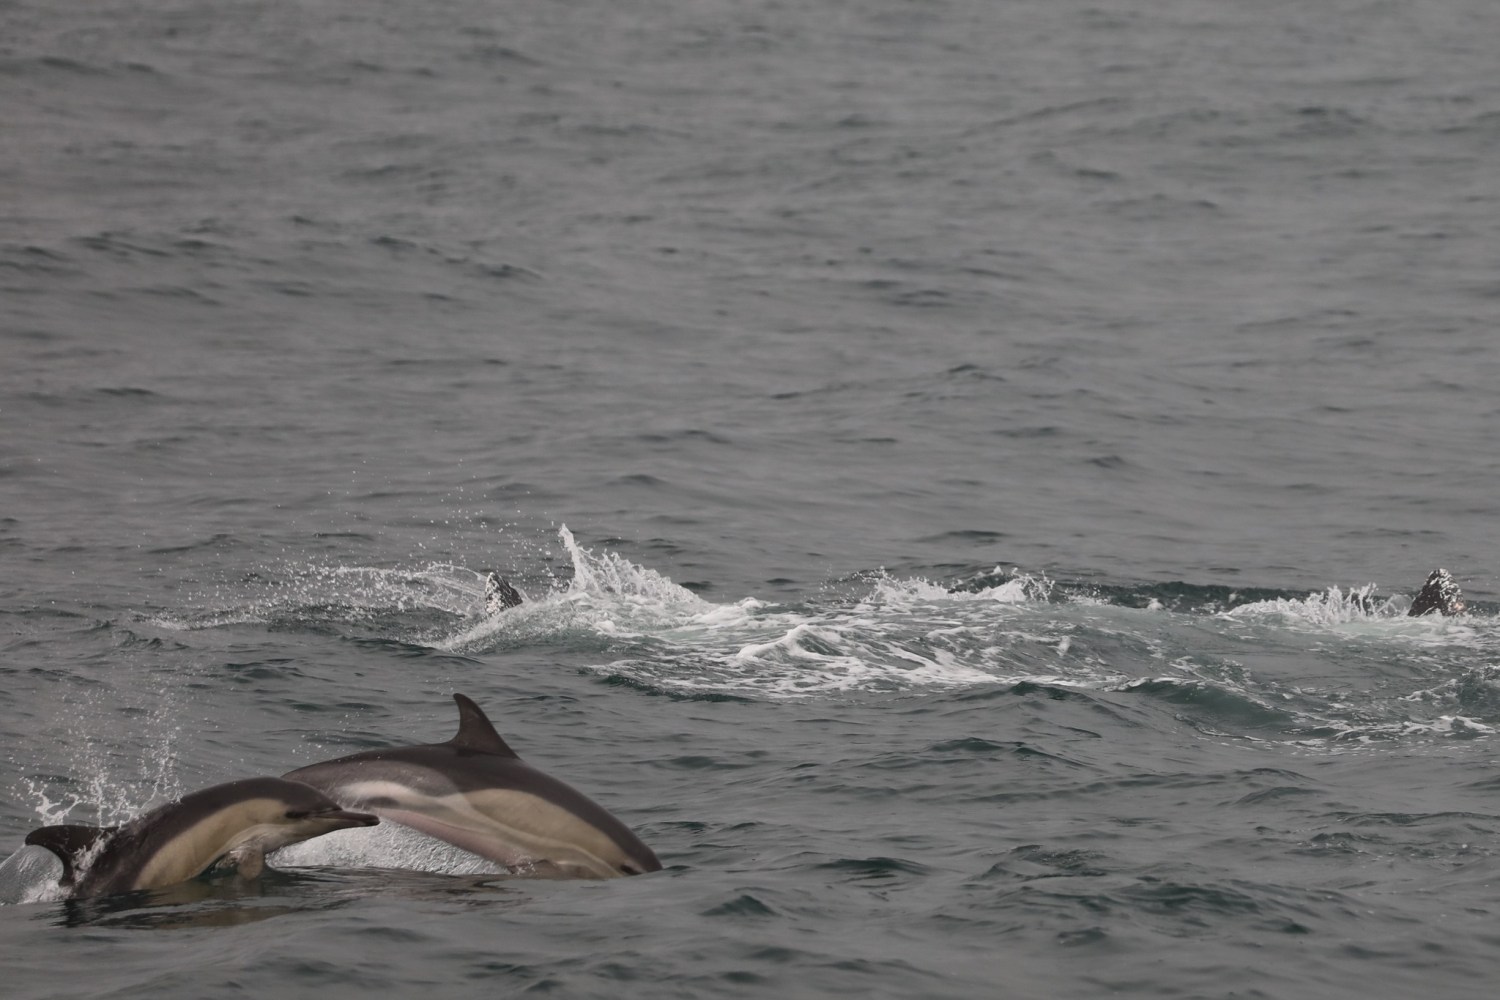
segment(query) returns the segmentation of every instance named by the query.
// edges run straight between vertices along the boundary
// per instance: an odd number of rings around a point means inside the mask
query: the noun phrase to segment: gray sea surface
[[[1500,74],[1500,6],[1478,0],[1280,2],[992,0],[643,0],[0,3],[0,859],[47,822],[116,823],[195,788],[372,748],[451,737],[454,690],[475,698],[523,757],[599,801],[657,851],[664,871],[605,882],[520,879],[389,823],[285,850],[259,881],[220,875],[147,894],[72,902],[21,854],[0,878],[0,995],[30,998],[558,994],[569,997],[1466,997],[1487,994],[1500,964],[1500,586],[1495,567],[1500,488]],[[1419,584],[1438,565],[1453,571],[1470,604],[1459,617],[1404,615]],[[487,615],[482,580],[494,568],[526,593],[521,608]]]

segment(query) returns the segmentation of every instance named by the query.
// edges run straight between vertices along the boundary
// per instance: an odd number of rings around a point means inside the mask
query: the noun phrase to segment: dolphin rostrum
[[[659,859],[621,821],[572,787],[528,765],[505,743],[481,709],[464,694],[453,695],[459,711],[459,732],[448,742],[369,751],[293,770],[284,777],[309,784],[350,808],[363,809],[496,862],[518,873],[559,877],[609,878],[661,870]]]
[[[1429,576],[1408,611],[1408,616],[1422,616],[1435,611],[1444,616],[1458,615],[1464,612],[1466,608],[1461,590],[1449,572],[1445,569],[1439,568],[1434,570]]]
[[[119,827],[62,825],[40,828],[27,835],[24,843],[50,849],[63,863],[62,885],[74,885],[73,898],[164,887],[191,879],[225,858],[249,879],[261,872],[266,853],[336,830],[377,824],[377,816],[344,810],[323,793],[307,785],[278,778],[262,777],[235,781],[203,789],[166,804]]]

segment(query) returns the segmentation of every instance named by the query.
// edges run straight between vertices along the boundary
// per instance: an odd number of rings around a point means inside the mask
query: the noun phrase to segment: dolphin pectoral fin
[[[1408,611],[1408,616],[1422,616],[1435,611],[1443,616],[1449,616],[1463,613],[1466,607],[1459,586],[1447,570],[1440,568],[1434,570],[1429,576]]]
[[[255,879],[261,875],[265,867],[265,853],[259,846],[244,845],[231,851],[221,859],[216,867],[234,868],[241,877],[247,879]]]
[[[484,597],[486,614],[494,615],[524,603],[520,592],[504,578],[494,571],[489,571],[486,576]]]
[[[529,878],[542,879],[575,879],[579,877],[579,872],[554,862],[544,860],[527,862],[515,868],[516,874],[521,874]]]
[[[40,846],[52,852],[63,864],[64,874],[60,881],[61,885],[72,885],[75,881],[79,859],[94,849],[110,836],[117,832],[117,827],[102,828],[83,825],[55,825],[31,831],[25,838],[25,844]]]

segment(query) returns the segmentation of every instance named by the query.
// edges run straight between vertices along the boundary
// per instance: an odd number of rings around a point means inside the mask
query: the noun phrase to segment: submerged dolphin
[[[310,786],[278,778],[260,777],[226,783],[191,793],[118,827],[103,828],[78,825],[49,826],[30,832],[24,842],[51,850],[64,864],[63,886],[77,883],[72,895],[76,898],[163,887],[191,879],[221,859],[228,859],[246,877],[256,877],[264,866],[264,854],[335,830],[377,824],[377,816],[344,810],[328,797]],[[77,880],[79,866],[93,852],[94,856]]]
[[[659,859],[621,821],[576,790],[523,762],[501,738],[481,709],[463,694],[454,694],[460,715],[458,734],[445,743],[409,746],[364,752],[290,771],[285,778],[309,784],[349,807],[366,810],[516,870],[538,875],[607,878],[661,870]]]
[[[486,615],[494,615],[524,603],[520,592],[504,578],[493,570],[486,574],[484,597]]]
[[[1440,568],[1434,570],[1429,576],[1408,611],[1408,616],[1422,616],[1435,611],[1444,616],[1450,616],[1463,613],[1466,609],[1461,590],[1447,570]]]

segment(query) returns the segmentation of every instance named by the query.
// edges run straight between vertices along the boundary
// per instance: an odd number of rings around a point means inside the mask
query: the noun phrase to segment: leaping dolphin
[[[118,827],[103,828],[79,825],[48,826],[30,832],[24,842],[51,850],[64,864],[63,885],[76,885],[71,896],[78,898],[163,887],[191,879],[224,858],[237,867],[241,875],[252,879],[262,871],[266,853],[339,829],[377,824],[377,816],[344,810],[324,794],[307,785],[278,778],[258,777],[217,785],[182,797]]]
[[[1466,609],[1461,590],[1447,569],[1437,568],[1430,574],[1408,611],[1408,616],[1422,616],[1435,611],[1444,616],[1450,616],[1463,613]]]
[[[284,777],[311,785],[350,808],[363,809],[496,862],[518,873],[559,877],[609,878],[661,870],[659,859],[621,821],[572,787],[528,765],[505,743],[481,709],[465,695],[454,694],[459,712],[459,732],[448,742],[369,751],[293,770]]]

